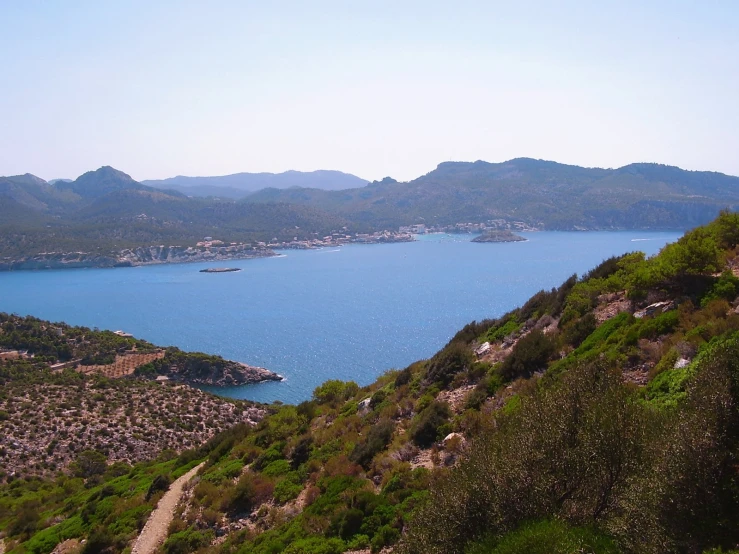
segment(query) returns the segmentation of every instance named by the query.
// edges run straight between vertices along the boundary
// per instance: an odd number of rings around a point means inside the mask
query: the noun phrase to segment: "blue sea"
[[[471,235],[432,234],[419,236],[417,242],[379,245],[353,245],[309,251],[287,251],[279,257],[229,262],[148,266],[135,268],[91,269],[0,273],[0,311],[104,329],[123,330],[159,345],[174,345],[186,350],[201,351],[277,371],[286,381],[213,390],[219,394],[260,401],[299,402],[309,398],[314,388],[327,379],[353,380],[364,386],[383,372],[435,354],[466,322],[496,317],[523,303],[535,292],[557,286],[573,273],[582,274],[610,256],[640,249],[650,255],[681,236],[676,232],[522,232],[529,241],[516,243],[471,243]],[[215,274],[199,273],[202,268],[224,266],[243,268],[240,272]]]

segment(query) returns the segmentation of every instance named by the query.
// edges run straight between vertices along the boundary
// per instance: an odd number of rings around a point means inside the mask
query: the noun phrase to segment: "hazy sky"
[[[178,175],[218,175],[238,172],[338,169],[372,180],[388,176],[407,181],[431,170],[441,161],[499,161],[525,156],[589,166],[616,167],[640,160],[739,174],[739,1],[479,1],[368,1],[306,2],[224,1],[0,0],[0,175],[30,172],[44,178],[73,177],[102,165],[112,165],[140,180]]]

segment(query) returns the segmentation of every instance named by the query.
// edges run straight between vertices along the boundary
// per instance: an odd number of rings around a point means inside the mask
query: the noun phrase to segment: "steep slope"
[[[697,229],[650,261],[637,253],[606,261],[580,280],[574,277],[555,290],[539,292],[520,308],[496,320],[470,324],[433,358],[386,375],[364,390],[351,383],[328,382],[314,391],[312,402],[282,407],[204,472],[169,540],[172,548],[186,537],[203,546],[220,533],[230,537],[220,552],[339,552],[370,547],[374,553],[395,542],[402,552],[462,553],[476,547],[475,552],[700,552],[710,547],[736,545],[739,506],[733,462],[739,452],[739,415],[739,373],[735,361],[739,342],[739,316],[728,302],[737,300],[739,280],[728,271],[717,277],[716,272],[736,264],[739,216],[726,214],[708,229]],[[198,513],[218,512],[209,525]]]
[[[535,294],[524,305],[496,319],[470,323],[433,357],[387,373],[367,388],[352,382],[328,381],[314,390],[312,400],[296,406],[275,405],[255,429],[241,425],[166,464],[138,466],[120,478],[106,471],[57,511],[41,516],[17,498],[54,503],[63,486],[79,491],[82,485],[63,477],[59,481],[0,486],[0,526],[14,551],[48,551],[65,538],[86,537],[98,550],[123,551],[136,535],[131,513],[147,514],[155,497],[167,484],[206,458],[206,463],[178,508],[163,548],[165,552],[218,552],[238,554],[376,552],[459,554],[581,552],[601,554],[723,552],[739,543],[739,433],[739,214],[723,213],[713,224],[692,231],[648,260],[638,252],[607,260],[581,278],[574,276],[557,288]]]

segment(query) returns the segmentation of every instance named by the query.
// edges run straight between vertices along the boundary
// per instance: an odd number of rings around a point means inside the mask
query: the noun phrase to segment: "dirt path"
[[[203,466],[203,462],[176,480],[160,500],[155,509],[151,514],[141,533],[134,544],[131,554],[153,554],[165,540],[168,528],[174,516],[174,511],[182,496],[185,484],[193,478],[199,469]]]

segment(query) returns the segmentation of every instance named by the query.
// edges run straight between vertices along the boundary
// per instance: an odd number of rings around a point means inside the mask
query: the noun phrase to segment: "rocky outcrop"
[[[164,375],[172,380],[184,382],[191,385],[224,386],[235,386],[258,383],[268,381],[281,381],[285,378],[280,375],[267,369],[232,361],[224,360],[225,363],[218,363],[210,364],[206,371],[201,367],[195,370],[175,365],[170,366]]]
[[[141,247],[122,251],[119,256],[119,262],[134,266],[167,263],[179,263],[226,260],[256,258],[273,256],[276,254],[271,249],[256,247],[246,244],[236,244],[227,246],[196,247],[162,246]]]

